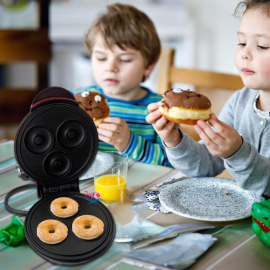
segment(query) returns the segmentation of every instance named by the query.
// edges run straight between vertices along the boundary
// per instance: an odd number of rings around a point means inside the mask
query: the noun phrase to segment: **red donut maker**
[[[99,201],[90,204],[85,195],[80,193],[79,186],[79,178],[92,164],[96,156],[98,145],[98,134],[94,123],[87,113],[79,107],[73,95],[65,89],[58,87],[52,87],[44,90],[38,94],[32,102],[31,109],[19,126],[15,141],[15,156],[20,169],[22,178],[35,181],[37,183],[22,186],[10,191],[5,198],[5,205],[7,210],[16,214],[26,214],[24,231],[27,240],[32,249],[41,256],[53,263],[65,265],[74,265],[92,261],[106,252],[115,240],[116,228],[114,218],[107,208]],[[94,215],[104,222],[104,231],[99,237],[92,240],[84,240],[77,237],[72,231],[72,224],[75,218],[83,215]],[[68,229],[68,235],[65,240],[57,244],[47,244],[41,241],[37,235],[37,228],[40,223],[49,219],[58,220],[66,225]],[[38,196],[40,200],[34,204],[28,212],[11,208],[8,204],[8,200],[13,194],[26,189],[32,188],[37,187]],[[61,218],[54,215],[50,210],[50,205],[53,200],[61,197],[67,197],[76,201],[79,205],[79,210],[74,216],[67,218]]]

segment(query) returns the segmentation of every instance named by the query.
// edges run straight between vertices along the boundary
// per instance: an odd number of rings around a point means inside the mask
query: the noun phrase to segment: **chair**
[[[218,116],[222,108],[228,99],[233,93],[236,90],[240,89],[244,86],[240,76],[207,71],[203,71],[194,69],[188,69],[178,68],[174,66],[174,49],[170,48],[162,48],[162,51],[159,64],[158,89],[158,93],[162,94],[169,89],[171,89],[173,83],[179,83],[190,84],[195,87],[195,91],[205,95],[209,98],[212,104],[212,111]],[[192,126],[180,124],[183,132],[189,135],[196,141],[200,140],[198,135]]]
[[[23,118],[29,111],[32,100],[37,94],[37,93],[45,88],[49,86],[49,78],[48,67],[51,56],[51,46],[49,38],[49,8],[50,0],[46,1],[40,0],[35,0],[38,5],[38,11],[39,25],[37,29],[30,30],[28,29],[0,29],[0,65],[5,65],[16,62],[21,62],[30,61],[35,63],[36,69],[36,85],[34,88],[26,87],[25,88],[19,87],[14,88],[1,86],[0,88],[0,125],[19,124]]]
[[[212,104],[212,111],[218,116],[222,108],[228,99],[234,92],[236,90],[243,88],[243,83],[240,76],[218,73],[216,72],[204,71],[193,69],[188,69],[178,68],[174,66],[174,49],[170,48],[162,48],[162,51],[159,64],[158,89],[158,93],[162,94],[169,89],[171,89],[173,83],[179,83],[190,84],[195,87],[195,91],[205,95],[209,98]],[[195,141],[199,141],[200,138],[194,129],[193,126],[181,124],[181,127],[184,133],[192,137]],[[219,175],[220,177],[233,178],[225,169],[224,172]]]

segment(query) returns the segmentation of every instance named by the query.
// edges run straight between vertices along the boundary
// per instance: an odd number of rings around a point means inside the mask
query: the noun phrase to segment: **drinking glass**
[[[99,194],[102,201],[106,203],[119,202],[124,202],[126,194],[127,173],[128,167],[128,155],[124,153],[111,152],[107,151],[108,152],[102,152],[106,154],[102,160],[95,160],[94,167],[94,178],[95,192]]]

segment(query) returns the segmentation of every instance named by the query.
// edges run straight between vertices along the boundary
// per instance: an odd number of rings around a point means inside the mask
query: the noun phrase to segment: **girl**
[[[243,189],[255,191],[259,195],[270,196],[270,149],[269,145],[270,139],[270,45],[270,1],[264,0],[247,0],[239,3],[236,9],[235,14],[243,5],[244,11],[237,34],[239,41],[235,58],[235,63],[245,87],[232,95],[220,113],[219,120],[213,113],[208,121],[209,125],[204,120],[198,120],[194,128],[201,138],[200,143],[196,142],[178,128],[178,124],[169,121],[159,113],[159,102],[150,104],[148,108],[150,113],[146,118],[147,122],[151,123],[163,141],[169,160],[173,166],[189,176],[216,176],[226,168]]]

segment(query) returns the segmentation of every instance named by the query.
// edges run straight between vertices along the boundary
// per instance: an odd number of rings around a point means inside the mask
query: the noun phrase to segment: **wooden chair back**
[[[5,65],[16,62],[35,62],[36,78],[36,83],[35,87],[14,87],[0,86],[0,126],[20,123],[24,116],[29,112],[31,103],[34,98],[38,93],[40,91],[49,86],[49,76],[48,67],[51,56],[51,44],[49,38],[49,8],[50,0],[45,1],[41,0],[33,0],[37,2],[38,10],[39,25],[37,29],[0,29],[0,65]]]

